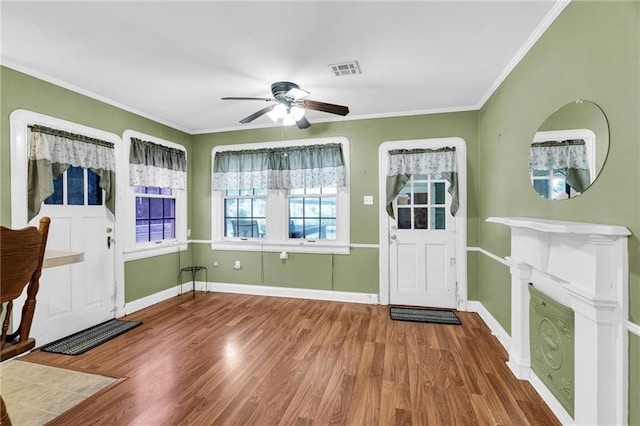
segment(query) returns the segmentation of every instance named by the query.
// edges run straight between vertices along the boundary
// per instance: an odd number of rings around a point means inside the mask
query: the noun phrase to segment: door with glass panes
[[[38,215],[28,223],[35,226],[43,215],[51,218],[47,247],[56,250],[83,252],[84,262],[43,269],[31,333],[39,344],[44,344],[113,318],[115,313],[114,249],[112,244],[108,244],[107,239],[114,236],[114,222],[108,217],[102,190],[99,186],[99,177],[90,170],[79,167],[70,167],[65,173],[54,181],[55,192],[44,202]]]
[[[449,184],[440,173],[427,175],[413,175],[394,201],[395,219],[389,218],[390,240],[389,262],[390,278],[390,303],[400,305],[423,306],[450,308],[456,308],[456,293],[454,232],[455,222],[450,213],[451,197],[447,190]]]

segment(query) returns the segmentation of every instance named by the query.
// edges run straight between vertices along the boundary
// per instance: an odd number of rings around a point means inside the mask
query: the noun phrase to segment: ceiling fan
[[[311,125],[304,115],[305,109],[314,110],[345,116],[349,113],[348,107],[305,99],[310,93],[291,82],[281,81],[283,82],[276,82],[271,85],[272,98],[248,97],[223,97],[222,100],[256,100],[269,102],[273,103],[241,120],[240,123],[246,124],[265,114],[267,114],[274,122],[278,122],[281,118],[284,125],[291,125],[295,123],[299,129],[306,129]]]

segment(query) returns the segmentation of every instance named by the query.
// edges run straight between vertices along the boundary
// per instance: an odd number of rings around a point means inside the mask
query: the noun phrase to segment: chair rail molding
[[[529,283],[552,298],[572,308],[575,313],[575,413],[574,424],[626,424],[628,407],[628,335],[626,322],[628,317],[628,257],[627,238],[632,233],[625,227],[621,226],[518,217],[490,217],[485,221],[509,226],[511,230],[511,254],[507,259],[510,265],[512,292],[511,308],[512,322],[512,340],[508,364],[517,377],[531,380],[534,375],[530,368],[529,309]]]

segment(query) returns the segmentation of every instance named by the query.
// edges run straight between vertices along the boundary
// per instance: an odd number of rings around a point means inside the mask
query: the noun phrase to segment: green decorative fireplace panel
[[[530,344],[532,369],[537,376],[542,381],[570,415],[574,416],[574,311],[570,308],[565,306],[538,290],[531,283],[529,287],[530,299]]]

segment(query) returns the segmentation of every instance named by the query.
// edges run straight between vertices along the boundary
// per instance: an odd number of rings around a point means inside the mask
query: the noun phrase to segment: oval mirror
[[[578,100],[556,110],[543,121],[535,135],[529,151],[529,173],[531,184],[540,196],[552,200],[562,200],[578,196],[592,185],[605,163],[609,147],[609,130],[607,120],[602,110],[594,102]]]

